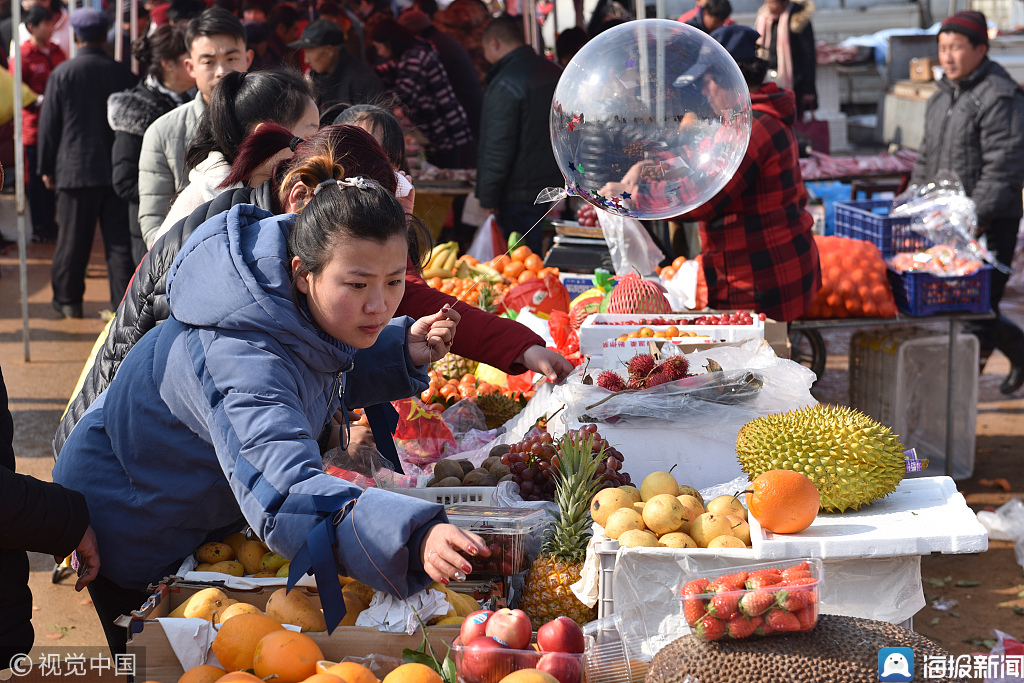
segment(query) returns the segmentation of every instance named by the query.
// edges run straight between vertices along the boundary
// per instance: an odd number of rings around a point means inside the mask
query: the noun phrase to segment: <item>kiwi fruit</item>
[[[438,487],[458,487],[463,485],[463,481],[456,477],[448,477],[438,481],[436,485]]]
[[[440,480],[454,477],[461,481],[464,475],[463,469],[459,463],[449,459],[440,459],[434,466],[434,477]]]

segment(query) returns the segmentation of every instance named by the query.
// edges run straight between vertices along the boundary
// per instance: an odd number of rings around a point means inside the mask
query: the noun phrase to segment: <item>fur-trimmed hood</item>
[[[112,94],[108,99],[107,115],[108,123],[113,131],[129,133],[141,137],[155,120],[178,105],[165,94],[152,90],[144,81],[131,89]]]
[[[800,33],[808,26],[816,10],[816,6],[813,0],[791,0],[792,9],[790,15],[790,33]],[[766,10],[763,4],[756,13],[759,18]]]

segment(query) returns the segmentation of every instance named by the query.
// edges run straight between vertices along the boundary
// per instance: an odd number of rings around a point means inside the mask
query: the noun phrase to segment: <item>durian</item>
[[[786,469],[803,473],[813,481],[820,494],[822,510],[829,511],[859,510],[861,506],[892,493],[905,474],[904,447],[888,428],[857,411],[846,407],[819,405],[786,413],[758,418],[742,426],[737,437],[737,453],[741,467],[751,480],[767,470]]]
[[[496,393],[477,397],[476,402],[478,407],[484,415],[488,429],[495,429],[503,425],[522,410],[522,405],[513,399]]]

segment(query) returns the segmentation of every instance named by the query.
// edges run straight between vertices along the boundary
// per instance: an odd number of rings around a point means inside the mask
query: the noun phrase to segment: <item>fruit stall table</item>
[[[675,602],[675,590],[687,574],[766,561],[816,557],[824,562],[825,573],[821,597],[822,612],[909,624],[912,615],[925,605],[920,572],[920,556],[936,552],[947,554],[975,553],[987,550],[987,534],[949,477],[905,479],[892,494],[859,510],[840,513],[820,513],[810,527],[796,534],[771,534],[750,518],[752,549],[709,550],[705,549],[621,548],[602,534],[595,537],[595,549],[600,565],[599,613],[603,616],[621,609],[637,608],[643,613],[649,630],[677,634],[682,617],[680,604]]]
[[[944,452],[948,454],[953,451],[954,374],[955,370],[956,340],[960,324],[964,322],[993,319],[995,313],[974,313],[962,312],[920,317],[897,314],[896,318],[850,318],[830,320],[798,320],[788,324],[792,359],[812,369],[819,378],[824,373],[827,350],[820,330],[875,327],[893,327],[940,323],[948,324],[948,345],[946,395],[946,431]],[[954,458],[945,457],[945,475],[952,478]]]

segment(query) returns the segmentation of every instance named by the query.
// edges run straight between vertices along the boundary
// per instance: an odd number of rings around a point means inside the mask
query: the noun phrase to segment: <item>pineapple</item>
[[[466,374],[475,374],[479,364],[478,362],[452,353],[449,353],[432,365],[432,369],[440,372],[445,379],[453,379],[460,380]]]
[[[479,292],[476,307],[488,313],[495,313],[497,297],[493,287],[488,284],[484,284],[479,287]]]
[[[599,488],[600,478],[596,477],[597,466],[604,456],[593,453],[594,435],[589,433],[569,432],[560,441],[557,450],[560,465],[554,469],[557,485],[555,500],[558,506],[558,514],[552,528],[547,532],[541,553],[528,571],[519,605],[529,616],[535,628],[560,616],[567,616],[582,625],[596,618],[596,610],[585,606],[571,591],[570,586],[580,578],[592,525],[589,515],[590,501]]]

